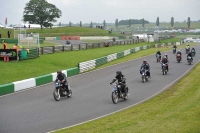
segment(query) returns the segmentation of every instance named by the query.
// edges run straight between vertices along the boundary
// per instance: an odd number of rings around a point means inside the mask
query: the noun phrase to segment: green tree
[[[93,23],[91,21],[90,28],[93,28]]]
[[[103,23],[104,29],[106,26],[106,21],[104,19]]]
[[[159,17],[157,17],[156,24],[157,28],[159,25]]]
[[[82,27],[82,21],[80,21],[80,27]]]
[[[131,27],[131,19],[129,19],[129,27]]]
[[[142,26],[144,29],[145,22],[143,17],[142,22]]]
[[[72,25],[71,21],[70,23],[69,21],[69,27],[73,26]]]
[[[189,16],[187,22],[188,28],[190,28],[190,25],[191,21]]]
[[[49,3],[45,0],[30,0],[26,5],[24,9],[23,16],[23,21],[25,22],[29,22],[31,24],[39,24],[41,27],[42,30],[43,26],[45,27],[48,27],[52,25],[52,22],[57,22],[56,19],[56,18],[60,18],[62,13],[55,5]]]
[[[171,27],[174,27],[174,17],[172,17],[171,20]]]
[[[62,25],[60,21],[59,26],[61,26]]]
[[[116,28],[117,30],[118,27],[118,20],[117,18],[115,22]]]

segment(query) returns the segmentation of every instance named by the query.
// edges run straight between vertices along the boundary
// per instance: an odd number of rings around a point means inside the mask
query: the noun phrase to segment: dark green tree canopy
[[[56,19],[61,17],[62,13],[55,5],[49,3],[45,0],[30,0],[26,5],[24,9],[23,16],[23,21],[25,22],[29,22],[31,24],[40,24],[42,30],[42,26],[47,27],[51,26],[53,24],[50,22],[57,22]]]
[[[128,20],[121,20],[117,23],[120,25],[129,25],[130,20],[131,22],[131,24],[142,24],[144,20],[145,25],[146,24],[149,24],[149,21],[141,19],[140,20],[134,19],[130,19]]]
[[[159,26],[159,17],[157,17],[156,24],[156,26]]]
[[[174,27],[174,17],[172,17],[171,20],[171,27]]]

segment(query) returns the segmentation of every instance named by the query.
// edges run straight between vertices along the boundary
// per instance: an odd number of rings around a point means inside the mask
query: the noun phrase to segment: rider
[[[187,56],[187,60],[188,60],[189,55],[193,61],[192,54],[190,51]]]
[[[190,45],[188,44],[187,43],[186,50],[190,50]]]
[[[194,46],[191,50],[192,54],[193,52],[195,56],[195,51],[196,53]]]
[[[157,51],[156,55],[156,57],[158,53],[159,56],[161,61],[161,52],[159,51]]]
[[[175,43],[173,47],[174,49],[175,47],[175,53],[177,48],[176,44]]]
[[[147,77],[148,75],[151,79],[150,72],[150,65],[148,64],[146,58],[145,60],[144,58],[143,63],[140,69],[140,74],[142,74],[142,68],[145,68],[143,69],[148,70],[146,74],[147,74]]]
[[[126,79],[124,75],[123,75],[121,71],[117,71],[116,74],[115,78],[114,78],[110,84],[114,83],[117,79],[118,83],[120,83],[122,86],[122,88],[125,93],[126,96],[127,94],[128,87],[126,87]]]
[[[162,64],[168,65],[167,66],[167,72],[169,70],[168,63],[169,63],[167,58],[165,57],[163,57],[162,60]]]
[[[67,76],[63,73],[61,72],[63,71],[59,70],[57,72],[57,76],[55,81],[54,82],[54,83],[58,81],[58,80],[62,82],[61,83],[68,93],[68,85],[66,77]]]
[[[182,54],[180,50],[179,49],[176,55],[180,54],[181,55],[180,58],[182,61]]]
[[[163,60],[164,57],[168,59],[168,55],[166,53],[162,58]]]

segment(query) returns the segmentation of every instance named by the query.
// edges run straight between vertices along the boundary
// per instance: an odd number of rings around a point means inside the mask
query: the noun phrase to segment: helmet
[[[161,52],[159,51],[158,51],[159,53]]]
[[[189,44],[186,45],[189,46]]]
[[[123,73],[121,71],[117,71],[116,73],[117,75],[121,75]]]
[[[180,52],[180,50],[177,51]]]
[[[62,72],[63,71],[59,70],[58,69],[57,74],[61,74]]]
[[[191,48],[194,49],[194,48],[195,47]]]
[[[146,58],[145,60],[144,58],[143,63],[146,64],[147,62]]]

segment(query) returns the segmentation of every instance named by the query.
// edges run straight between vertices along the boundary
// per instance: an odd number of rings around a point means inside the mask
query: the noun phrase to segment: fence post
[[[65,51],[64,46],[65,45],[62,46],[63,52]]]
[[[79,50],[81,50],[81,44],[79,44]]]
[[[92,43],[92,48],[94,48],[94,43]]]
[[[86,49],[88,49],[88,43],[86,43]]]
[[[44,47],[40,47],[41,49],[41,54],[44,54]]]
[[[52,51],[54,54],[55,52],[55,46],[51,47],[53,48]]]
[[[73,45],[71,43],[71,51],[73,51]]]

